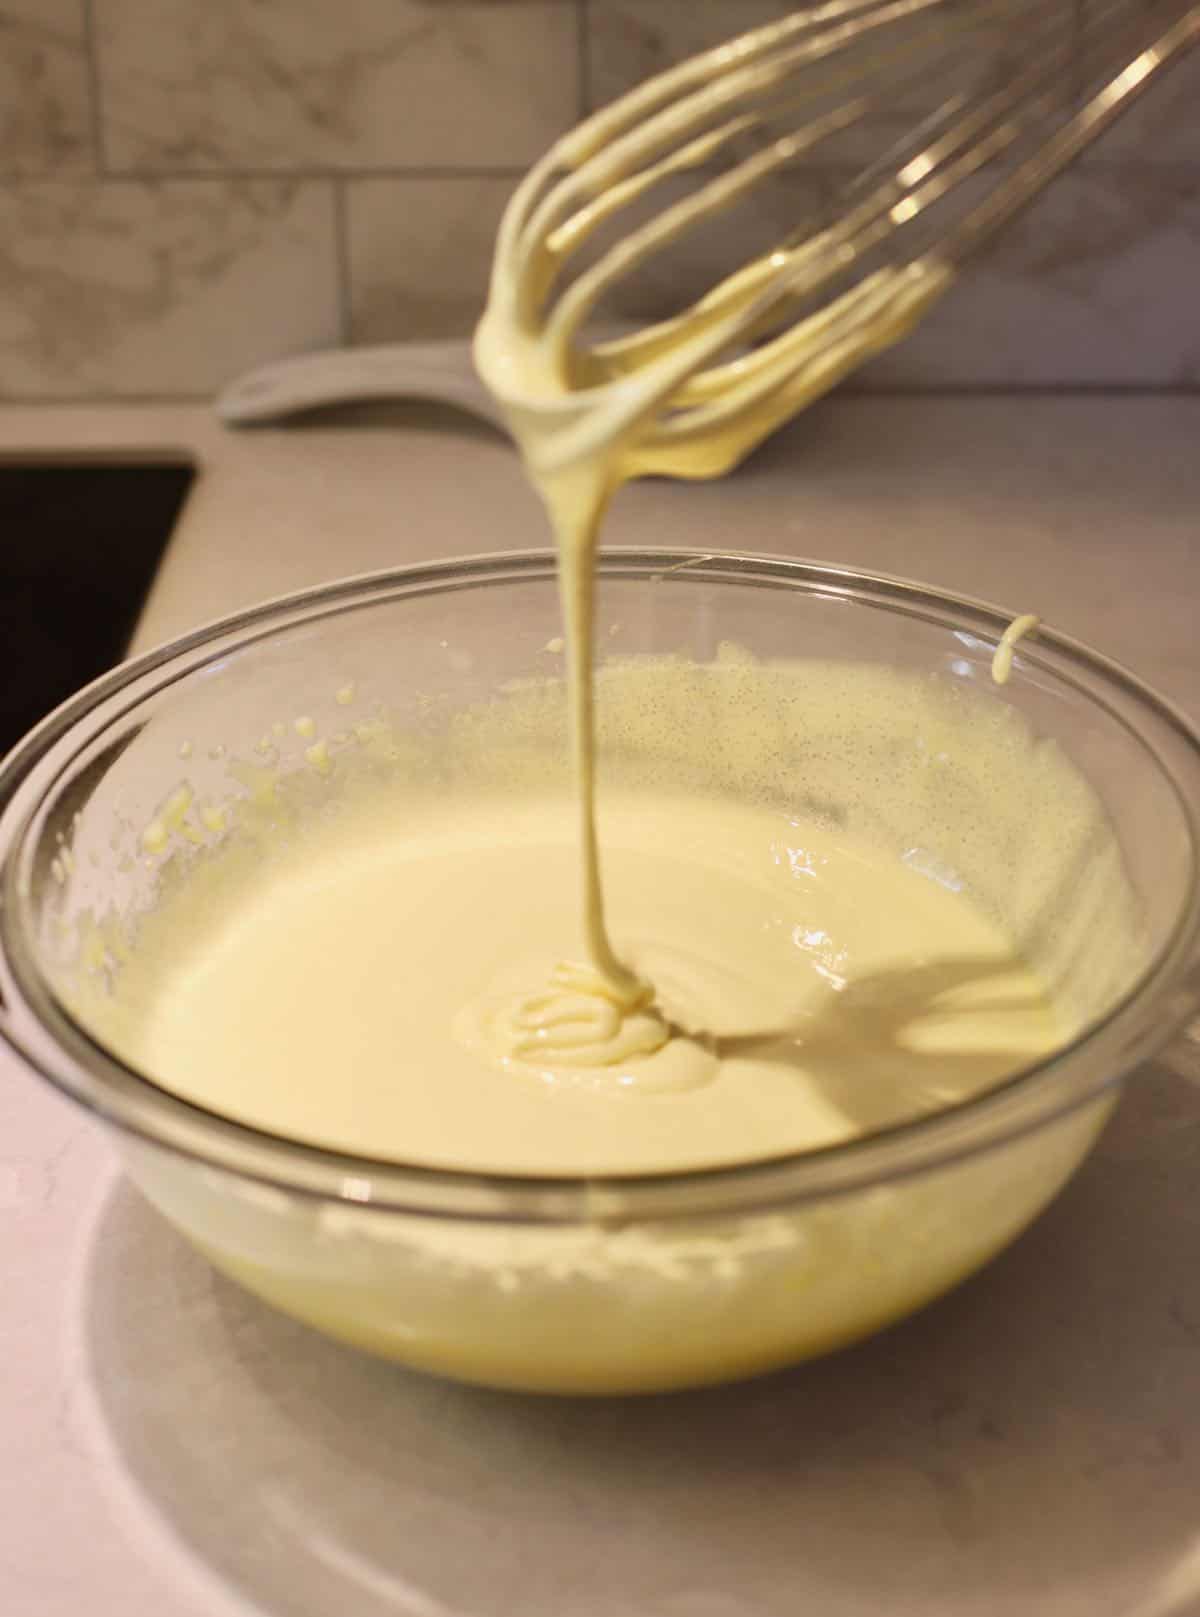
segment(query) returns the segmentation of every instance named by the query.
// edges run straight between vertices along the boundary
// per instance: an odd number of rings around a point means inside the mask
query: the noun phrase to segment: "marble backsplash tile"
[[[940,105],[947,94],[944,73],[929,74],[930,54],[944,51],[943,67],[961,82],[996,83],[1021,67],[1020,55],[1035,47],[1044,72],[1066,104],[1074,94],[1074,46],[1078,35],[1078,0],[1019,0],[1028,21],[1023,31],[1013,28],[1011,16],[975,5],[973,13],[988,20],[963,37],[948,27],[940,14],[919,13],[903,26],[888,26],[882,73],[862,84],[862,92],[877,104],[865,120],[867,139],[843,141],[835,160],[845,151],[878,153],[878,132],[910,128],[914,119]],[[796,9],[790,0],[600,0],[593,6],[587,58],[586,96],[593,107],[622,94],[646,77],[734,35],[781,19]],[[799,106],[790,115],[799,124],[806,115]],[[828,71],[836,74],[837,57],[832,57]]]
[[[1199,52],[1172,67],[1159,83],[1152,86],[1140,101],[1099,140],[1083,161],[1090,163],[1102,163],[1134,158],[1147,163],[1190,163],[1200,166],[1200,56]]]
[[[579,98],[575,0],[254,0],[93,0],[98,37],[99,77],[106,110],[105,144],[108,161],[118,171],[526,165],[575,117]]]
[[[585,92],[590,106],[595,107],[626,91],[645,78],[737,34],[778,19],[797,8],[787,0],[593,0],[590,8]]]
[[[829,187],[823,174],[798,163],[758,183],[730,213],[720,214],[693,227],[672,244],[649,255],[632,273],[620,276],[597,308],[597,317],[632,322],[653,321],[678,314],[748,262],[767,253],[792,234],[810,235],[824,226]],[[625,215],[632,227],[653,221],[658,207],[648,201],[631,207]],[[692,187],[666,185],[656,188],[654,196],[666,201],[690,194]],[[597,251],[612,244],[604,237],[597,244]]]
[[[207,394],[246,365],[309,347],[467,335],[484,296],[495,223],[518,174],[579,112],[686,54],[789,11],[792,0],[266,0],[0,0],[0,399]],[[858,388],[1052,386],[1200,387],[1200,54],[1179,67],[987,256],[912,338],[853,380]],[[704,232],[623,287],[611,313],[647,318],[704,289],[735,250],[768,243],[817,209],[840,153],[826,150],[755,198],[742,233]],[[1108,0],[1038,0],[1039,25],[1065,38]],[[869,143],[888,127],[885,120],[862,131]]]
[[[498,176],[384,177],[348,181],[346,195],[351,341],[362,343],[466,337],[472,332],[485,299],[497,226],[517,179]],[[676,251],[661,252],[618,282],[614,296],[597,307],[600,319],[631,321],[660,319],[702,295],[745,254],[767,250],[803,218],[820,219],[827,189],[822,175],[802,171],[758,188],[738,217],[738,240],[731,244],[725,218],[689,235]],[[633,207],[626,216],[631,224],[642,222],[650,210]],[[608,243],[601,234],[590,257],[596,257]]]
[[[1196,312],[1196,291],[1200,286],[1200,168],[1105,165],[1066,173],[985,255],[971,264],[961,281],[907,342],[872,362],[852,383],[859,388],[1079,385],[1097,387],[1200,387],[1200,319]]]
[[[0,174],[75,173],[93,166],[93,117],[86,46],[85,0],[0,0]]]
[[[485,295],[493,247],[501,213],[515,182],[505,177],[484,176],[467,178],[376,178],[353,181],[347,185],[346,206],[351,341],[359,343],[466,336],[474,327]]]
[[[207,394],[250,364],[288,351],[335,343],[339,332],[333,201],[329,184],[320,180],[28,182],[0,188],[0,394],[12,398]]]

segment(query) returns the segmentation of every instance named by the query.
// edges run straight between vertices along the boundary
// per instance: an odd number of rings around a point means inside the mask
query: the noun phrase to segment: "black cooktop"
[[[3,649],[3,671],[0,677],[0,753],[6,750],[60,701],[121,659],[195,471],[188,463],[0,463],[0,645]]]

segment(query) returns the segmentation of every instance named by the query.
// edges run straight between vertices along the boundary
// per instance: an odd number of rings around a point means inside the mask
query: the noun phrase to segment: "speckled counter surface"
[[[0,1058],[0,1604],[12,1617],[222,1617],[255,1609],[275,1617],[808,1617],[1195,1617],[1200,1607],[1200,1060],[1180,1049],[1139,1075],[1094,1159],[1038,1225],[980,1277],[918,1318],[836,1359],[743,1387],[632,1404],[543,1402],[458,1390],[367,1361],[280,1319],[212,1275],[120,1183],[104,1143],[86,1120]],[[798,423],[736,478],[710,488],[640,485],[617,501],[609,541],[792,554],[900,573],[1042,616],[1109,652],[1200,718],[1200,397],[837,399]],[[137,633],[139,650],[257,599],[345,574],[413,561],[544,543],[544,528],[510,451],[498,438],[413,409],[379,421],[230,435],[197,408],[0,408],[0,456],[187,452],[201,468]]]

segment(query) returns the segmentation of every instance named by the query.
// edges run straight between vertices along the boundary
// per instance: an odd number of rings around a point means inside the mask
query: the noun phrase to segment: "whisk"
[[[599,111],[555,143],[515,192],[499,232],[488,307],[476,340],[476,359],[539,473],[559,473],[600,440],[626,444],[626,473],[715,476],[736,464],[774,428],[868,357],[902,337],[952,282],[963,264],[1070,164],[1171,64],[1200,42],[1200,5],[1150,4],[1142,0],[852,0],[830,0],[750,32],[656,76]],[[676,312],[607,342],[589,333],[612,294],[720,214],[731,267]],[[754,201],[774,175],[789,180],[811,167],[832,178],[832,201],[823,216],[798,209],[795,227],[748,261],[737,221],[724,228],[724,209]]]

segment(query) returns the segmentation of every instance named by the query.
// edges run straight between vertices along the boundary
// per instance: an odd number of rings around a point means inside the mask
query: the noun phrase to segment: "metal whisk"
[[[519,185],[500,228],[490,299],[475,350],[481,367],[530,453],[546,472],[566,468],[600,432],[623,439],[629,470],[701,477],[726,471],[785,419],[868,357],[906,333],[967,260],[1097,138],[1161,72],[1200,42],[1200,5],[1129,0],[990,0],[829,0],[732,40],[647,81],[562,137]],[[590,333],[613,293],[714,222],[723,233],[728,267],[677,311],[607,342]],[[833,177],[832,207],[797,218],[796,226],[749,257],[736,207],[750,204],[781,175],[800,197],[797,173],[812,166]],[[555,385],[531,387],[521,356],[535,353],[543,371],[548,355]]]

